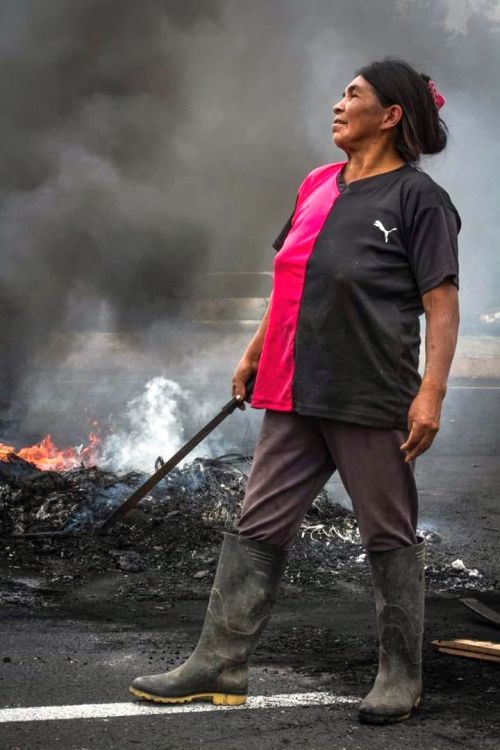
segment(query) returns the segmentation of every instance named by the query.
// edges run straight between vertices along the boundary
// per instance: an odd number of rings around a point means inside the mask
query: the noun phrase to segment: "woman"
[[[266,409],[236,534],[226,534],[200,640],[192,656],[182,666],[166,674],[137,678],[130,689],[134,695],[164,703],[204,698],[231,705],[246,701],[248,660],[269,617],[290,548],[307,509],[332,473],[337,469],[350,496],[372,570],[379,635],[379,669],[373,688],[360,705],[360,720],[380,724],[407,719],[421,698],[421,651],[424,611],[424,547],[416,533],[418,497],[414,479],[415,458],[429,448],[436,434],[458,331],[458,275],[457,242],[460,219],[446,192],[416,166],[421,155],[443,151],[448,136],[438,113],[445,100],[432,81],[402,61],[388,59],[361,68],[333,109],[333,140],[347,154],[347,161],[314,169],[300,186],[293,214],[275,242],[274,287],[268,311],[233,375],[233,393],[242,401],[249,378],[257,375],[251,406]],[[423,379],[419,374],[419,315],[426,312],[426,364]]]

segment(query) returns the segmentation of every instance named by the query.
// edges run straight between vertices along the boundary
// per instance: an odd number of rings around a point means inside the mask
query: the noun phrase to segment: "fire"
[[[50,434],[44,437],[41,442],[30,447],[25,447],[17,451],[13,446],[0,443],[0,460],[7,460],[12,456],[18,457],[33,464],[42,470],[64,471],[69,469],[92,465],[97,462],[100,439],[96,433],[90,433],[88,440],[88,444],[76,447],[71,447],[60,449],[54,443]]]

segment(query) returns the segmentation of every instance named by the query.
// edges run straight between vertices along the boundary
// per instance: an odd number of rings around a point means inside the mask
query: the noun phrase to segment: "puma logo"
[[[396,227],[389,230],[386,230],[384,226],[380,220],[376,220],[373,225],[379,229],[384,233],[385,237],[385,243],[389,242],[388,241],[389,234],[394,231],[398,231]]]

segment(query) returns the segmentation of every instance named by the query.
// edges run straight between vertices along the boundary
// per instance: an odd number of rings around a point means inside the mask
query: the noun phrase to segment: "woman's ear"
[[[401,120],[403,116],[403,110],[401,106],[397,104],[393,104],[386,108],[384,116],[382,123],[382,129],[389,129],[395,127]]]

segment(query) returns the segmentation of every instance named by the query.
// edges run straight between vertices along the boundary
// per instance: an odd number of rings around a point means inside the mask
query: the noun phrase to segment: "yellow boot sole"
[[[177,697],[163,697],[152,694],[130,687],[129,692],[136,697],[157,703],[168,704],[181,704],[199,700],[210,700],[214,705],[235,706],[245,704],[247,696],[218,693],[199,693]]]

